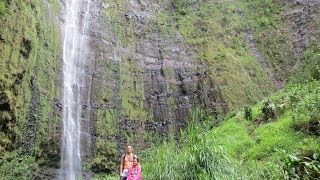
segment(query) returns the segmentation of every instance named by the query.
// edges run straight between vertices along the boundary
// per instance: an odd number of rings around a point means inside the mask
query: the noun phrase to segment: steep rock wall
[[[320,1],[316,0],[298,0],[290,1],[274,0],[266,2],[254,1],[246,3],[246,18],[247,18],[256,40],[258,48],[263,57],[267,60],[269,65],[274,71],[278,80],[285,82],[290,80],[293,78],[302,80],[305,79],[305,65],[314,63],[310,62],[306,56],[306,51],[315,47],[319,41],[319,13]]]
[[[118,158],[125,148],[125,144],[133,144],[135,149],[138,154],[160,135],[175,134],[189,122],[189,117],[192,107],[200,105],[206,109],[207,113],[217,118],[227,110],[242,106],[261,98],[275,89],[271,79],[255,59],[246,43],[240,24],[234,23],[225,27],[221,19],[230,17],[229,22],[241,20],[234,4],[222,2],[194,2],[186,9],[187,15],[181,15],[173,5],[173,1],[152,1],[124,0],[120,1],[108,0],[104,1],[95,1],[91,33],[92,65],[91,103],[92,109],[93,131],[92,135],[93,142],[92,146],[93,152],[92,159],[88,161],[92,170],[96,172],[103,171],[112,171],[118,168]],[[213,19],[214,15],[221,16]],[[212,11],[216,14],[208,13]]]
[[[0,67],[1,71],[0,76],[0,137],[0,156],[4,157],[2,163],[5,164],[13,159],[9,153],[15,152],[21,156],[29,157],[33,157],[34,162],[44,168],[57,168],[59,164],[60,138],[60,114],[59,110],[60,82],[60,48],[58,34],[58,30],[55,21],[55,16],[59,10],[59,4],[55,1],[13,0],[5,2],[6,8],[5,13],[0,15]],[[13,165],[6,175],[11,176],[10,172],[15,172],[15,169],[20,167]],[[19,172],[27,177],[28,173],[24,174],[22,170]],[[26,165],[33,166],[31,163]],[[40,171],[44,173],[47,171]]]

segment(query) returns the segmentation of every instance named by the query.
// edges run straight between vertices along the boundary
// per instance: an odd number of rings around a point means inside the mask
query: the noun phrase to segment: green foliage
[[[273,69],[277,78],[286,80],[293,73],[293,69],[292,65],[294,64],[293,59],[295,59],[292,50],[292,32],[291,28],[286,28],[291,26],[292,19],[284,14],[291,11],[294,7],[293,3],[287,1],[275,0],[262,1],[260,0],[248,0],[241,3],[244,11],[244,16],[247,22],[246,27],[252,30],[258,49],[260,53],[268,63],[269,67]]]
[[[158,18],[161,30],[166,34],[176,32],[182,35],[185,41],[197,58],[198,63],[206,65],[196,71],[202,76],[209,78],[215,83],[219,85],[223,100],[228,104],[229,110],[258,101],[274,90],[274,85],[270,79],[253,56],[245,40],[246,23],[240,13],[239,7],[243,6],[244,2],[236,1],[232,3],[220,0],[214,1],[204,1],[192,2],[188,0],[177,0],[172,2],[175,11],[170,14],[159,14]]]
[[[318,109],[319,105],[319,89],[320,85],[318,81],[314,81],[306,84],[297,84],[291,85],[267,98],[263,101],[261,105],[255,105],[259,107],[261,113],[256,113],[253,122],[255,126],[259,126],[252,132],[257,143],[257,144],[253,146],[245,153],[244,157],[255,157],[259,159],[264,159],[268,157],[275,160],[279,153],[274,153],[274,147],[285,149],[291,152],[296,152],[305,149],[313,149],[318,147],[319,142],[314,142],[315,137],[309,137],[309,135],[319,135],[319,118],[317,118],[319,111]],[[261,115],[263,115],[264,119],[260,119]],[[268,123],[268,120],[272,120],[273,122]],[[275,154],[271,156],[270,154]],[[248,130],[252,131],[252,129]]]
[[[172,3],[172,7],[181,15],[187,15],[187,11],[189,7],[188,7],[190,4],[190,0],[172,0],[171,3]]]
[[[251,108],[247,107],[245,111],[229,113],[228,118],[220,125],[210,130],[206,124],[205,116],[201,115],[201,111],[195,111],[193,120],[185,131],[181,131],[181,138],[179,142],[169,141],[155,145],[146,152],[143,164],[144,172],[145,177],[152,179],[239,179],[273,179],[294,178],[311,179],[319,176],[319,152],[320,142],[317,134],[304,130],[299,122],[315,122],[310,120],[318,113],[320,85],[320,81],[313,81],[306,84],[297,84],[291,85],[265,99]],[[253,120],[247,120],[251,115]],[[319,130],[319,126],[315,129]]]
[[[0,156],[7,156],[18,149],[24,153],[2,160],[3,168],[10,168],[9,164],[18,167],[12,168],[12,173],[7,173],[6,179],[16,179],[15,175],[22,177],[17,179],[30,179],[28,169],[36,176],[42,171],[34,171],[34,167],[41,165],[44,167],[56,167],[59,162],[60,118],[57,111],[54,111],[54,98],[58,97],[59,76],[58,75],[60,43],[54,21],[55,14],[50,14],[50,4],[57,0],[46,1],[28,0],[29,1],[19,0],[14,1],[10,0],[0,0],[0,5],[5,1],[6,14],[1,16],[0,27],[0,94],[3,107],[0,111]],[[32,167],[25,166],[27,163]],[[18,174],[19,170],[23,175]]]
[[[274,113],[276,106],[275,108],[274,102],[273,104],[270,100],[266,100],[265,102],[264,100],[262,107],[261,105],[261,110],[264,116],[264,118],[267,120],[276,118],[275,117],[275,111]]]
[[[32,179],[33,176],[37,173],[38,167],[35,161],[35,158],[31,156],[27,156],[19,154],[15,152],[13,152],[8,154],[8,153],[1,157],[0,162],[0,169],[1,179],[5,180],[9,180],[18,179],[25,180]]]
[[[93,178],[93,180],[118,180],[119,178],[119,176],[113,176],[102,174],[103,175],[97,174],[95,174]]]
[[[246,164],[246,167],[238,160],[230,156],[227,150],[216,141],[217,136],[213,136],[209,133],[205,122],[200,124],[201,115],[200,114],[192,116],[194,117],[192,122],[185,131],[182,131],[180,142],[171,141],[156,145],[149,149],[146,154],[146,158],[142,164],[144,171],[144,177],[147,179],[239,179],[269,179],[274,176],[269,167],[267,168],[256,167],[256,163]],[[200,113],[197,110],[195,114]],[[228,144],[233,142],[224,142]]]
[[[90,168],[93,172],[97,173],[101,173],[101,172],[105,173],[109,173],[113,172],[118,169],[119,163],[118,165],[119,160],[118,160],[116,155],[117,155],[116,147],[115,143],[111,143],[105,140],[104,140],[100,137],[99,137],[96,142],[95,145],[94,154],[93,158],[90,163]]]
[[[320,108],[319,110],[320,104],[320,85],[319,81],[315,81],[311,82],[306,85],[296,85],[292,86],[292,89],[290,93],[291,101],[291,105],[293,109],[293,112],[292,117],[294,121],[294,127],[308,133],[318,135],[320,134]]]
[[[302,36],[302,42],[299,37],[295,36],[297,31],[301,28],[304,23],[300,16],[292,12],[308,10],[311,13],[307,15],[309,20],[305,25],[315,27],[315,31],[319,31],[319,19],[313,18],[318,12],[317,10],[313,10],[313,7],[304,8],[301,4],[289,1],[275,0],[262,1],[260,0],[251,0],[249,1],[243,1],[244,16],[245,16],[248,23],[247,27],[252,30],[259,50],[261,54],[267,61],[269,65],[275,72],[278,79],[287,80],[294,80],[297,82],[302,82],[308,79],[319,79],[320,75],[319,70],[319,56],[318,34],[314,33],[308,33]]]
[[[296,72],[290,79],[290,81],[297,84],[302,83],[306,83],[309,81],[316,80],[320,80],[320,47],[317,43],[316,40],[309,40],[311,41],[309,46],[304,52],[304,56],[302,60],[298,62],[296,66],[295,65]]]
[[[8,7],[11,2],[11,0],[0,0],[0,17],[6,13],[8,13],[9,12]]]
[[[6,10],[6,7],[5,2],[1,1],[0,2],[0,16],[4,14]]]
[[[308,156],[301,154],[294,155],[290,154],[283,150],[283,166],[285,174],[291,179],[316,179],[320,177],[320,153],[319,149],[315,152],[311,152]]]
[[[260,30],[265,29],[273,28],[278,22],[278,17],[281,12],[282,8],[281,3],[280,3],[275,0],[270,0],[262,1],[258,0],[254,0],[252,1],[248,1],[244,4],[248,7],[247,8],[251,10],[251,12],[247,12],[248,14],[248,18],[251,22],[250,21],[250,25]]]
[[[252,108],[247,106],[245,106],[244,109],[244,118],[247,120],[252,120],[253,117],[251,116],[253,116],[252,112]]]
[[[306,83],[296,84],[292,84],[287,87],[278,93],[275,94],[264,100],[262,105],[260,108],[266,120],[273,119],[282,115],[286,108],[290,108],[291,111],[290,116],[292,119],[292,127],[295,129],[304,131],[306,133],[317,135],[319,135],[320,119],[320,113],[319,109],[320,105],[320,94],[319,96],[320,88],[320,82],[314,80]]]
[[[315,42],[313,40],[309,48],[305,51],[304,55],[304,59],[301,69],[300,73],[299,73],[294,77],[297,79],[301,81],[299,82],[304,82],[311,79],[320,80],[320,46]]]

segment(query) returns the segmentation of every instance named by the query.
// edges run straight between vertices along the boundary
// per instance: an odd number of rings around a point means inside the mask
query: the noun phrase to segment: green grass
[[[93,178],[93,180],[119,180],[119,176],[113,176],[107,175],[101,174],[103,175],[95,174]]]
[[[300,125],[299,121],[309,122],[308,117],[318,113],[312,107],[319,107],[317,103],[319,94],[320,82],[316,81],[312,81],[305,84],[292,85],[268,97],[264,101],[268,100],[273,103],[275,108],[273,109],[274,117],[266,119],[261,110],[265,104],[261,102],[253,106],[253,120],[248,120],[244,119],[244,112],[233,113],[220,125],[210,130],[207,125],[200,125],[201,117],[198,110],[191,124],[181,135],[181,139],[177,142],[173,140],[151,147],[144,156],[143,165],[145,179],[242,179],[280,179],[297,176],[301,178],[309,178],[318,176],[320,172],[313,167],[320,166],[317,154],[320,148],[320,144],[319,135],[311,134],[317,132],[310,132],[301,128],[295,128]],[[296,157],[301,160],[294,165],[288,162],[288,157]],[[297,109],[307,115],[306,117],[301,114],[297,117]],[[310,98],[300,98],[307,95]],[[310,167],[305,164],[315,164]],[[309,106],[305,106],[306,101]],[[302,121],[302,117],[307,119]],[[310,174],[304,173],[308,171]]]
[[[304,23],[300,16],[291,12],[305,11],[304,5],[296,3],[292,1],[274,0],[268,0],[264,1],[258,0],[252,0],[250,1],[239,1],[239,7],[241,7],[243,11],[243,16],[247,22],[246,26],[252,30],[258,48],[261,54],[266,60],[268,64],[274,71],[278,79],[285,80],[292,80],[292,76],[296,76],[304,78],[305,74],[309,74],[308,70],[303,70],[304,66],[315,62],[311,62],[303,55],[310,49],[314,49],[314,46],[319,46],[312,43],[312,41],[318,42],[319,37],[319,33],[308,33],[304,37],[309,41],[301,46],[305,46],[297,49],[295,42],[297,39],[293,38],[303,23]],[[308,26],[312,24],[315,28],[315,32],[319,32],[319,27],[320,21],[315,17],[319,10],[316,8],[311,6],[307,11],[309,12],[308,21],[304,26]],[[312,55],[316,55],[314,52]]]

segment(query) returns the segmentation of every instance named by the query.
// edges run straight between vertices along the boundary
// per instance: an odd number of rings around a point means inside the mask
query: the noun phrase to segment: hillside
[[[201,110],[197,109],[195,110],[192,123],[186,130],[182,132],[182,138],[177,142],[170,140],[165,143],[161,143],[154,146],[148,150],[144,157],[143,166],[145,170],[146,179],[258,179],[318,179],[320,175],[320,142],[319,137],[320,133],[319,108],[319,96],[320,85],[319,81],[313,81],[305,84],[293,84],[274,94],[266,98],[252,107],[247,107],[240,111],[235,111],[229,114],[223,122],[215,127],[210,126],[212,119],[203,115]]]

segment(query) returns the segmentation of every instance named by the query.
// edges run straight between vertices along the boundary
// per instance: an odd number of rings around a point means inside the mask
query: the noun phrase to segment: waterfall
[[[86,37],[87,27],[89,23],[89,12],[91,0],[65,0],[64,22],[63,60],[63,124],[62,137],[61,160],[61,168],[60,179],[64,179],[73,180],[82,177],[81,172],[81,125],[83,101],[83,94],[85,86],[85,66],[89,48]]]

